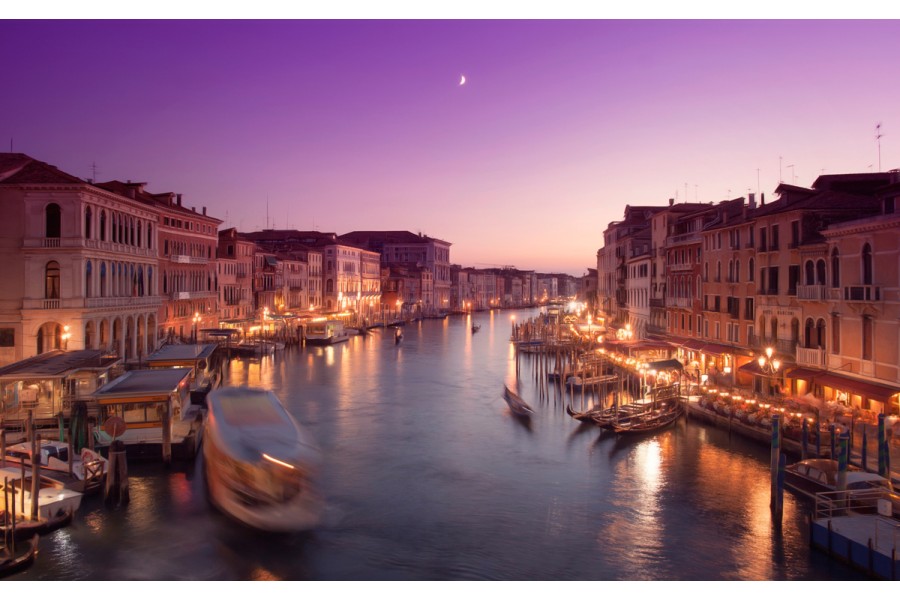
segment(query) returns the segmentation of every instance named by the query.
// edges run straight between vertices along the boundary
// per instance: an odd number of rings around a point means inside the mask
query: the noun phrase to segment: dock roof
[[[9,379],[64,378],[78,371],[89,370],[105,370],[120,362],[120,359],[97,350],[81,350],[71,351],[53,350],[0,368],[0,379],[11,380]]]
[[[142,370],[128,371],[121,376],[96,390],[92,396],[99,400],[108,400],[118,398],[127,398],[151,396],[167,396],[177,390],[179,386],[186,384],[192,370],[192,368],[181,368]]]
[[[171,344],[163,347],[147,357],[146,361],[150,364],[163,362],[168,363],[175,361],[197,361],[203,359],[208,359],[217,348],[217,344]]]

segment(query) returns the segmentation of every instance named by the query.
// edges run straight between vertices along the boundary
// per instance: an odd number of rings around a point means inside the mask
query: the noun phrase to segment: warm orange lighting
[[[272,457],[264,453],[262,455],[264,459],[274,463],[285,467],[291,469],[296,468],[292,465]]]

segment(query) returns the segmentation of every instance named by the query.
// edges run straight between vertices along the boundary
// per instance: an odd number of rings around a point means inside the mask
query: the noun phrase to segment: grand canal
[[[269,386],[316,439],[325,454],[320,484],[329,506],[324,524],[312,533],[270,536],[248,530],[209,508],[199,463],[164,467],[133,462],[129,468],[131,501],[125,508],[107,509],[99,498],[87,498],[74,524],[45,538],[37,565],[13,579],[76,580],[815,580],[863,578],[858,573],[809,548],[805,521],[808,507],[786,493],[782,528],[774,527],[769,510],[768,449],[696,422],[682,421],[661,435],[623,440],[565,415],[565,397],[538,395],[531,358],[519,359],[519,390],[537,411],[529,426],[511,415],[502,397],[503,384],[516,381],[516,361],[509,342],[512,316],[525,320],[536,311],[494,312],[409,324],[402,343],[396,345],[389,330],[327,348],[294,348],[266,360],[235,360],[229,365],[228,384]],[[470,319],[483,325],[478,333],[470,333]]]

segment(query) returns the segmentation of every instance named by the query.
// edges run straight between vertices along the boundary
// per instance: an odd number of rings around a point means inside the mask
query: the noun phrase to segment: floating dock
[[[896,580],[900,574],[900,520],[892,517],[891,500],[873,498],[870,492],[860,495],[855,492],[831,492],[817,495],[815,515],[810,519],[810,545],[866,573],[871,577],[886,580]]]

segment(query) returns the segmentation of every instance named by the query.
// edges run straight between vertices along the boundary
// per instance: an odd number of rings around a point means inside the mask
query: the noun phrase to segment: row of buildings
[[[900,381],[900,172],[822,175],[809,188],[781,183],[772,202],[754,194],[713,204],[669,202],[662,206],[626,206],[623,219],[609,224],[603,233],[604,245],[597,253],[596,281],[588,285],[589,298],[608,326],[608,338],[634,344],[661,339],[677,344],[690,373],[730,386],[748,386],[762,393],[802,398],[808,394],[868,411],[898,413]]]
[[[148,192],[144,183],[84,180],[24,154],[0,152],[0,279],[0,366],[56,349],[93,349],[109,351],[129,361],[149,355],[165,341],[197,339],[199,331],[229,327],[247,330],[281,319],[336,315],[359,326],[398,319],[504,306],[524,306],[576,293],[574,277],[563,275],[545,275],[510,268],[478,270],[451,264],[449,242],[406,231],[355,231],[341,235],[314,231],[272,230],[240,232],[233,228],[220,229],[223,221],[208,214],[206,207],[186,207],[181,194]]]

